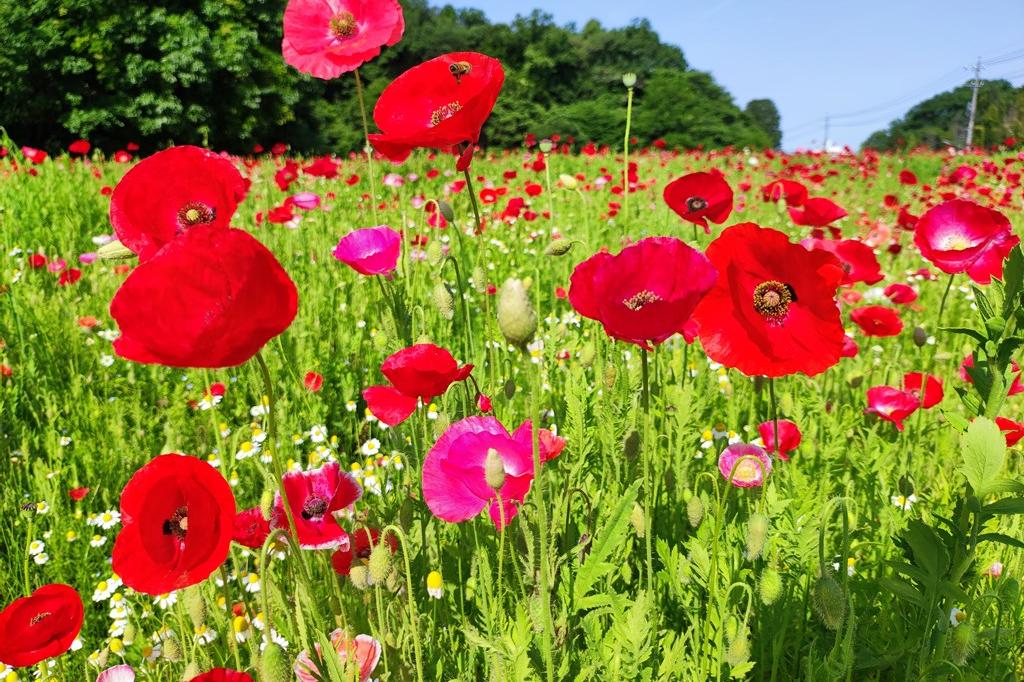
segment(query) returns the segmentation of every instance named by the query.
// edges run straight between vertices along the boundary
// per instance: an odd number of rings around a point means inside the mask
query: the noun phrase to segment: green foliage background
[[[284,0],[156,0],[144,3],[119,0],[26,0],[0,3],[0,74],[0,122],[17,142],[54,150],[81,136],[109,150],[135,140],[146,150],[173,143],[194,143],[239,152],[280,140],[305,153],[358,149],[362,136],[353,78],[348,75],[327,83],[302,74],[284,64],[280,51]],[[770,101],[743,112],[709,74],[689,69],[681,49],[661,42],[647,20],[609,30],[592,20],[581,27],[556,25],[550,16],[537,10],[508,24],[493,24],[478,10],[430,7],[425,0],[402,0],[407,27],[402,41],[362,68],[370,108],[387,82],[409,67],[445,52],[471,49],[501,58],[507,73],[506,86],[485,132],[487,145],[517,146],[526,131],[542,136],[555,133],[605,144],[621,143],[626,97],[620,74],[631,70],[639,75],[636,93],[637,134],[642,144],[663,136],[669,145],[718,147],[730,144],[763,147],[779,144],[777,111]]]

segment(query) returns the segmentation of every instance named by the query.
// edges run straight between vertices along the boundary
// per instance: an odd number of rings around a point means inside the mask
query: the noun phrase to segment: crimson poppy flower
[[[717,224],[725,222],[733,208],[733,191],[722,175],[716,172],[696,172],[681,177],[671,182],[665,187],[663,195],[666,204],[684,220],[703,227],[706,233],[710,233],[708,219]]]
[[[90,491],[90,488],[86,487],[80,487],[69,490],[69,497],[74,501],[80,501],[86,497]]]
[[[20,149],[27,160],[36,165],[43,163],[49,155],[43,150],[38,149],[26,146],[24,146]]]
[[[80,596],[72,587],[60,583],[46,585],[37,589],[29,596],[16,599],[0,612],[0,662],[13,667],[26,667],[60,655],[66,652],[80,632],[84,616],[84,607]]]
[[[715,284],[717,273],[705,256],[679,239],[670,237],[648,237],[628,246],[615,256],[601,252],[576,266],[570,280],[569,301],[580,315],[600,322],[609,336],[647,348],[652,344],[660,344],[673,335],[682,331],[700,300]]]
[[[992,277],[1002,278],[1003,262],[1009,253],[1020,241],[1019,237],[1013,234],[1009,220],[999,212],[964,199],[953,199],[928,210],[916,223],[914,241],[924,258],[944,272],[950,274],[967,273],[972,280],[980,284],[988,284]]]
[[[777,425],[780,445],[778,453],[779,459],[789,460],[789,453],[798,447],[802,439],[802,434],[794,421],[779,418]],[[764,445],[764,449],[770,453],[775,453],[775,423],[773,419],[760,424],[757,429]]]
[[[884,279],[878,261],[873,250],[861,241],[855,239],[833,240],[808,238],[801,242],[805,248],[822,250],[831,253],[839,259],[844,271],[843,285],[850,285],[860,282],[867,284],[874,284]]]
[[[333,256],[361,274],[369,276],[381,274],[388,275],[396,270],[400,252],[401,235],[390,227],[382,225],[373,227],[356,229],[344,236],[333,250]]]
[[[887,337],[899,335],[903,328],[903,323],[898,314],[895,310],[881,306],[866,306],[853,310],[850,314],[851,320],[858,325],[866,336],[877,337]]]
[[[300,71],[321,79],[332,79],[355,69],[379,55],[382,46],[392,46],[400,40],[405,28],[402,8],[396,0],[289,0],[283,19],[282,53],[285,61]]]
[[[189,679],[189,682],[253,682],[253,678],[246,673],[230,669],[220,668],[216,668]]]
[[[1017,422],[1008,418],[1002,417],[996,417],[995,422],[1003,433],[1006,441],[1007,447],[1013,447],[1024,438],[1024,423]]]
[[[879,386],[868,389],[867,394],[868,407],[864,410],[866,414],[873,414],[884,420],[892,422],[900,432],[904,429],[903,420],[910,416],[921,404],[920,399],[912,393],[887,386]]]
[[[156,153],[140,162],[128,171],[116,186],[111,197],[110,219],[118,239],[144,262],[152,257],[165,245],[180,235],[198,226],[208,225],[227,229],[238,205],[247,195],[247,183],[232,162],[208,150],[193,146],[176,146]]]
[[[364,390],[363,395],[372,414],[389,426],[393,426],[405,420],[415,409],[419,398],[425,403],[433,398],[446,392],[452,383],[465,380],[473,369],[473,365],[469,364],[459,367],[457,362],[448,350],[432,344],[417,344],[392,354],[382,364],[381,370],[392,386],[372,386]]]
[[[404,161],[414,148],[447,148],[469,142],[469,149],[479,141],[481,129],[492,110],[504,81],[504,70],[497,59],[476,52],[457,52],[439,56],[414,67],[403,73],[385,88],[374,107],[373,118],[381,133],[371,134],[369,138],[375,149],[394,162]]]
[[[143,363],[155,363],[177,367],[226,367],[239,365],[251,358],[267,341],[281,333],[290,325],[297,311],[297,289],[272,253],[245,231],[209,226],[190,230],[166,246],[158,256],[142,263],[132,271],[111,302],[110,313],[119,326],[121,335],[114,343],[114,350],[123,358]]]
[[[900,183],[904,185],[914,185],[918,183],[918,179],[915,173],[907,169],[904,169],[900,171],[898,178]]]
[[[88,154],[91,148],[91,144],[85,139],[77,139],[70,144],[68,148],[69,152],[74,154],[83,155]]]
[[[792,207],[798,207],[803,205],[806,201],[808,197],[808,192],[805,186],[798,182],[793,180],[783,179],[778,179],[763,187],[761,191],[763,200],[767,202],[776,202],[783,198],[787,206]]]
[[[790,217],[796,225],[816,227],[824,227],[848,215],[846,210],[839,206],[829,199],[821,197],[814,197],[806,200],[801,207],[790,206],[788,210]]]
[[[944,393],[941,378],[930,374],[925,375],[919,372],[905,373],[903,380],[903,386],[904,390],[916,396],[920,402],[922,408],[928,409],[938,404],[942,401]],[[922,391],[922,382],[924,386]]]
[[[290,472],[283,475],[282,486],[287,497],[298,536],[298,544],[305,549],[328,549],[343,548],[349,546],[349,536],[337,523],[334,513],[351,507],[362,495],[362,488],[348,472],[341,471],[338,462],[330,462],[317,469],[303,472]],[[271,522],[271,528],[289,528],[289,522],[280,492],[276,496]]]
[[[418,402],[416,397],[407,395],[391,386],[372,386],[363,390],[362,395],[372,415],[388,426],[395,426],[406,420],[415,410]]]
[[[742,223],[728,228],[708,246],[707,255],[719,274],[717,284],[699,304],[694,315],[705,352],[715,361],[747,374],[779,377],[798,372],[813,376],[836,364],[843,349],[844,332],[835,298],[844,273],[838,260],[826,251],[809,251],[790,241],[784,233],[752,223]]]
[[[323,383],[323,376],[315,372],[308,372],[305,376],[303,382],[304,387],[309,391],[313,393],[319,392],[321,390]]]
[[[270,532],[270,524],[263,516],[260,508],[256,507],[237,512],[234,520],[232,537],[233,541],[246,547],[257,549],[261,547],[266,540]]]
[[[331,559],[333,569],[340,575],[348,575],[354,561],[366,562],[369,558],[373,548],[377,545],[380,539],[380,531],[376,529],[361,528],[353,534],[350,545],[334,552]],[[398,548],[397,540],[393,534],[388,534],[387,541],[392,554],[396,552]]]
[[[199,583],[220,566],[227,557],[234,528],[235,501],[228,483],[214,467],[196,458],[177,454],[167,454],[156,457],[136,472],[122,491],[120,503],[122,528],[113,547],[113,569],[126,585],[139,592],[158,595]]]
[[[1011,396],[1024,392],[1024,382],[1022,382],[1022,374],[1020,365],[1015,361],[1011,359],[1011,372],[1013,379],[1006,395]],[[973,355],[967,355],[961,365],[959,371],[959,375],[961,379],[969,383],[973,384],[973,379],[967,370],[975,365]]]
[[[892,303],[905,305],[916,301],[918,297],[917,291],[912,287],[908,285],[900,283],[893,283],[886,287],[883,293]]]

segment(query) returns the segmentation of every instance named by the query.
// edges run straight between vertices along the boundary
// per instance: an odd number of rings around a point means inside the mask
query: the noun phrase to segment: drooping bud
[[[446,201],[442,199],[436,201],[439,211],[446,221],[453,222],[455,218],[455,215],[452,206]]]
[[[478,410],[484,414],[490,413],[493,409],[492,400],[485,394],[481,392],[477,394],[476,402]]]
[[[955,628],[954,628],[950,637],[948,648],[951,661],[959,666],[963,665],[974,652],[977,645],[977,633],[973,626],[968,622],[963,622]]]
[[[181,660],[182,656],[182,648],[180,643],[176,636],[170,636],[163,640],[162,649],[162,654],[163,658],[169,661],[174,662]]]
[[[401,575],[398,570],[392,569],[387,576],[384,585],[389,592],[395,593],[399,592],[403,585],[402,582]]]
[[[365,565],[357,564],[350,567],[349,576],[350,581],[355,588],[361,590],[365,590],[369,585],[369,574],[368,569]]]
[[[745,538],[746,556],[749,561],[753,561],[757,559],[763,550],[769,527],[769,519],[762,513],[755,512],[748,518]]]
[[[380,584],[384,583],[392,569],[391,562],[392,557],[390,547],[382,536],[381,540],[375,545],[371,551],[367,566],[370,580],[372,584]]]
[[[182,682],[188,682],[202,673],[202,671],[199,666],[195,661],[191,661],[184,669],[181,679]]]
[[[471,273],[471,279],[474,290],[478,293],[484,293],[487,288],[487,277],[483,268],[478,265],[474,267]]]
[[[533,338],[537,328],[537,315],[530,300],[523,281],[515,278],[510,278],[505,281],[498,295],[497,308],[497,314],[499,329],[507,341],[514,346],[523,347]]]
[[[927,344],[928,335],[924,328],[920,326],[916,326],[913,330],[913,335],[912,335],[914,344],[918,347],[922,347]]]
[[[749,659],[750,653],[749,639],[746,625],[740,624],[734,636],[730,639],[729,646],[726,652],[725,659],[728,664],[733,667],[746,663]]]
[[[383,331],[378,331],[372,338],[372,344],[376,350],[383,351],[388,348],[390,340],[389,335]]]
[[[129,249],[121,242],[117,240],[113,240],[103,245],[97,250],[97,254],[100,259],[107,260],[126,260],[135,257],[136,254]]]
[[[781,576],[776,568],[769,566],[762,571],[758,586],[760,598],[763,604],[770,605],[774,603],[781,594],[782,588]]]
[[[291,678],[291,672],[288,661],[282,648],[277,644],[273,642],[269,642],[262,654],[260,660],[260,678],[261,682],[288,682]]]
[[[590,367],[593,363],[596,357],[596,348],[593,342],[587,342],[580,351],[579,357],[579,361],[582,366],[586,368]]]
[[[634,460],[638,457],[641,443],[640,433],[634,429],[629,432],[626,437],[623,444],[623,455],[628,460]]]
[[[493,448],[488,448],[484,466],[485,474],[485,479],[489,487],[496,492],[500,491],[504,485],[506,477],[504,462],[498,451]]]
[[[559,257],[568,253],[574,246],[575,242],[564,238],[558,238],[549,243],[545,249],[544,254],[550,256]]]
[[[439,413],[437,419],[433,420],[433,431],[435,438],[440,438],[448,428],[450,425],[450,421],[447,415],[443,413]]]
[[[622,79],[623,85],[627,88],[631,89],[636,85],[637,79],[637,75],[632,72],[627,72],[622,75]]]
[[[559,180],[566,189],[573,190],[577,189],[578,185],[578,181],[576,177],[571,175],[565,174],[559,174]]]
[[[646,520],[644,510],[640,504],[635,502],[630,515],[630,521],[639,539],[643,539],[646,534]]]
[[[436,239],[429,242],[426,252],[427,261],[433,266],[437,266],[441,263],[445,256],[442,243]]]
[[[831,630],[836,631],[842,626],[846,616],[846,600],[842,589],[830,570],[822,574],[815,583],[812,593],[812,599],[815,611],[826,627]]]
[[[511,378],[506,380],[503,386],[503,394],[507,400],[511,400],[515,394],[517,389],[515,381]]]
[[[705,512],[705,507],[703,502],[699,495],[695,494],[687,501],[686,508],[687,517],[690,524],[693,528],[699,527]]]
[[[127,646],[131,646],[135,640],[136,634],[136,628],[134,623],[130,622],[124,627],[124,633],[122,637],[123,642]]]
[[[605,370],[603,380],[605,386],[609,391],[614,387],[617,376],[617,369],[615,365],[608,365]]]
[[[269,520],[271,518],[274,504],[275,493],[271,484],[268,482],[261,494],[259,505],[261,516],[265,519]]]
[[[455,306],[455,301],[451,292],[445,282],[439,281],[434,286],[431,292],[431,296],[434,303],[441,316],[448,320],[452,320],[454,316]]]
[[[200,588],[197,586],[192,586],[184,590],[183,599],[190,618],[195,628],[199,628],[205,625],[207,616],[207,607]]]

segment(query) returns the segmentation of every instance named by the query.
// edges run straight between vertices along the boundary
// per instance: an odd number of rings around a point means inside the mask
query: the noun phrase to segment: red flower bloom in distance
[[[671,182],[665,187],[663,195],[666,204],[684,220],[703,227],[706,233],[710,233],[708,219],[717,224],[725,222],[733,208],[733,191],[721,174],[714,172],[699,172],[686,175]]]

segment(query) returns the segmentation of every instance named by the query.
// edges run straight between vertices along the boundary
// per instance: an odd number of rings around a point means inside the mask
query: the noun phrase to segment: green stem
[[[781,446],[779,436],[777,402],[775,392],[774,381],[774,377],[768,377],[768,388],[771,411],[771,417],[773,424],[773,428],[774,448],[776,455],[781,455]]]
[[[468,168],[463,170],[464,177],[466,181],[466,187],[469,194],[473,212],[476,220],[473,232],[475,234],[479,231],[482,224],[481,216],[476,196],[471,177]]]
[[[653,596],[653,573],[652,520],[654,512],[654,486],[650,470],[650,461],[653,454],[650,450],[651,446],[651,425],[649,371],[649,358],[647,348],[641,348],[642,366],[642,382],[643,426],[644,433],[642,458],[645,493],[647,508],[644,513],[646,569],[646,585],[648,593]]]
[[[234,658],[236,669],[242,670],[242,666],[240,658],[238,642],[235,637],[232,613],[232,608],[231,597],[228,585],[228,574],[225,565],[221,564],[220,570],[222,581],[222,590],[225,601],[226,616],[228,621],[227,636]],[[261,566],[260,570],[263,570]]]
[[[629,150],[631,123],[632,106],[634,89],[631,87],[627,89],[627,104],[626,123],[624,136],[623,183],[623,210],[624,222],[629,222],[629,181],[628,177],[629,163]]]
[[[373,149],[369,140],[369,133],[368,120],[359,70],[355,69],[354,73],[358,100],[359,104],[365,141],[365,146],[364,150],[367,162],[371,197],[371,205],[373,220],[376,225],[378,221],[377,214],[377,203],[376,186],[373,162]]]
[[[392,531],[398,538],[401,546],[405,569],[407,601],[410,619],[413,631],[413,641],[417,678],[418,682],[423,682],[423,671],[421,645],[418,626],[418,614],[412,585],[409,543],[402,530],[397,525],[389,525],[382,530],[379,542],[385,542],[387,533]]]
[[[551,612],[550,595],[548,521],[544,495],[544,480],[542,475],[539,448],[539,424],[538,393],[539,381],[533,381],[531,393],[531,415],[535,421],[532,427],[532,449],[534,469],[534,481],[533,496],[537,513],[540,544],[540,596],[543,620],[543,655],[545,662],[547,682],[554,682],[554,666],[552,646],[553,624]]]

